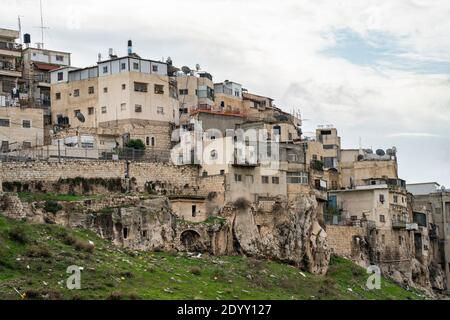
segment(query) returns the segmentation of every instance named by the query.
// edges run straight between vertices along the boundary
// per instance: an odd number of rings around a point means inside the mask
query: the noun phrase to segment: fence
[[[41,160],[41,161],[50,160],[54,160],[55,161],[67,159],[90,160],[123,160],[145,162],[151,162],[170,163],[170,150],[155,149],[139,150],[131,148],[100,149],[96,148],[73,148],[61,147],[51,145],[43,147],[35,148],[23,149],[10,152],[0,152],[0,160],[4,162],[21,162]]]

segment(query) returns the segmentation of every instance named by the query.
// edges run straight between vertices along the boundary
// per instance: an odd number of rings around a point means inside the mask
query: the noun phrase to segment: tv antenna
[[[38,27],[34,27],[41,29],[41,42],[39,43],[37,43],[39,48],[44,48],[44,29],[50,29],[44,25],[43,13],[42,0],[40,0],[40,19],[41,25]]]

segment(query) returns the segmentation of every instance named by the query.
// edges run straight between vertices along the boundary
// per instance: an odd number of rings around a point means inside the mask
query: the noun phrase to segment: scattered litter
[[[353,289],[351,288],[346,289],[350,292],[353,292]]]
[[[165,288],[164,291],[164,292],[171,293],[171,294],[175,292],[173,291],[169,288]]]
[[[43,280],[43,285],[46,286],[48,286],[48,283],[44,281]]]
[[[26,267],[29,271],[30,267],[28,264]]]
[[[305,279],[306,277],[306,276],[303,272],[299,272],[301,276],[302,275]]]

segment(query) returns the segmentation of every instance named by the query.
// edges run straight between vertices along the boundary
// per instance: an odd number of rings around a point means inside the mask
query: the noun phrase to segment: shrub
[[[127,144],[126,142],[126,147],[138,150],[145,150],[146,147],[142,140],[138,139],[131,139]]]
[[[195,266],[191,268],[190,271],[192,274],[197,275],[197,276],[201,274],[201,269],[199,268],[201,267]]]
[[[47,213],[48,212],[55,214],[59,211],[62,210],[62,206],[58,203],[54,201],[46,201],[44,205],[44,209]]]
[[[47,247],[37,246],[31,246],[27,249],[26,254],[27,257],[38,258],[49,258],[53,255]]]
[[[79,251],[85,251],[89,253],[93,253],[95,246],[87,242],[79,240],[77,240],[74,244],[74,248]]]
[[[8,233],[9,238],[14,241],[19,243],[24,244],[28,243],[29,241],[28,237],[23,227],[17,226],[10,230]]]
[[[239,210],[239,209],[243,210],[247,209],[251,206],[250,202],[247,199],[243,198],[238,198],[234,203],[234,207]]]
[[[120,292],[113,292],[105,299],[110,300],[122,300],[123,298],[123,294]]]

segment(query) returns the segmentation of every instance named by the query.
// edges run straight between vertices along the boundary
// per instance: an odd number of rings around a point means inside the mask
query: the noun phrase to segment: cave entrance
[[[201,241],[201,237],[199,233],[197,231],[193,230],[186,230],[181,234],[180,239],[181,242],[184,246],[187,251],[194,252],[200,252],[204,251],[204,247]]]

